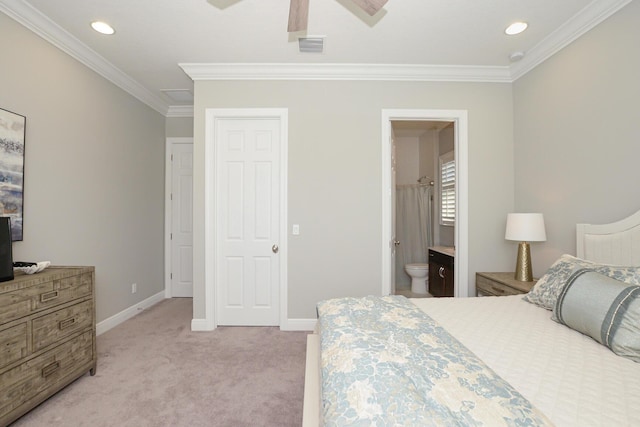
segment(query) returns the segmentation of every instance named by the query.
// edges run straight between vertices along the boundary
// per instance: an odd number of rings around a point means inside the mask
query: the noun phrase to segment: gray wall
[[[165,136],[194,136],[197,163],[195,167],[195,265],[195,319],[204,317],[203,253],[204,111],[207,107],[289,107],[289,223],[301,223],[302,235],[289,237],[289,318],[313,318],[317,300],[342,295],[379,293],[381,278],[380,110],[388,108],[459,109],[469,110],[469,277],[462,280],[473,290],[475,271],[512,270],[516,247],[503,239],[506,212],[540,211],[546,215],[548,242],[533,244],[534,273],[539,276],[563,252],[575,253],[575,223],[613,221],[640,209],[639,169],[640,137],[640,52],[635,41],[640,40],[640,2],[632,3],[513,84],[356,82],[196,82],[195,131],[190,118],[165,118],[0,13],[0,79],[1,107],[27,116],[25,199],[25,241],[14,243],[15,260],[50,260],[57,264],[85,264],[97,267],[98,320],[102,320],[163,290],[163,197]],[[132,282],[138,283],[138,294],[129,293]]]
[[[440,174],[439,165],[439,156],[455,150],[455,134],[453,125],[440,130],[438,138],[439,142],[438,149],[438,174]],[[455,227],[451,226],[446,226],[440,225],[440,215],[437,211],[436,224],[439,228],[439,245],[444,246],[455,246]],[[475,295],[475,292],[470,292],[470,295]],[[438,178],[439,183],[440,178]]]
[[[515,208],[521,212],[544,212],[547,231],[547,242],[531,244],[534,274],[540,276],[561,253],[575,254],[575,223],[607,223],[623,218],[640,209],[640,110],[640,2],[631,2],[617,13],[514,83],[515,153]]]
[[[163,116],[140,102],[0,12],[0,79],[1,107],[26,116],[25,196],[24,203],[24,241],[13,243],[14,259],[32,261],[49,260],[58,265],[92,265],[96,267],[97,320],[101,321],[163,290],[164,136],[165,121]],[[131,283],[137,283],[138,293],[131,294]]]
[[[167,138],[172,137],[193,137],[193,117],[167,117],[165,125],[165,133]]]
[[[381,110],[386,109],[442,109],[469,110],[469,278],[461,278],[461,286],[474,286],[473,277],[476,270],[484,271],[509,268],[512,260],[504,241],[504,219],[513,206],[513,98],[510,84],[452,83],[285,81],[199,81],[195,83],[194,129],[194,319],[204,319],[204,150],[205,132],[204,113],[206,108],[273,107],[289,108],[289,157],[288,220],[301,226],[301,235],[289,237],[288,315],[290,319],[315,319],[315,305],[321,299],[349,295],[379,294],[381,289],[382,216],[381,163]]]
[[[416,184],[420,174],[422,149],[417,136],[395,136],[396,176],[396,185],[407,185]]]
[[[435,144],[438,142],[438,131],[434,130],[428,130],[419,137],[419,167],[418,178],[426,175],[431,180],[435,182],[437,177],[435,156],[436,152]]]

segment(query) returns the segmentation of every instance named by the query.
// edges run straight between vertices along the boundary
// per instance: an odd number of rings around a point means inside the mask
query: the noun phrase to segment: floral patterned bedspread
[[[476,356],[410,301],[402,296],[345,298],[323,301],[318,304],[321,346],[322,398],[322,416],[324,426],[551,426],[551,422],[511,386],[491,370]]]

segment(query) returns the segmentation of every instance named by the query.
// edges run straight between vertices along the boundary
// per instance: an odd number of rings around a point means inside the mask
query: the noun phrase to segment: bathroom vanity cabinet
[[[449,250],[439,250],[435,248],[430,248],[428,253],[429,259],[429,293],[435,297],[454,297],[454,267],[455,257],[451,254]]]

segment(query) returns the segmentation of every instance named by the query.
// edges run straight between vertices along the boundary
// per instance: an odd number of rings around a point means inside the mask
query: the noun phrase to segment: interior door
[[[172,160],[171,165],[171,285],[171,297],[193,297],[193,226],[192,221],[193,213],[192,209],[193,203],[193,143],[173,143],[171,149]]]
[[[218,270],[216,274],[216,300],[218,325],[275,326],[279,324],[279,293],[280,279],[279,275],[280,179],[280,120],[276,118],[227,118],[218,120],[216,133],[217,191],[216,198],[218,215],[216,246]]]

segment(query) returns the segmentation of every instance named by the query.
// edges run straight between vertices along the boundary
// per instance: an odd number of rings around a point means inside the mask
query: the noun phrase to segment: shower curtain
[[[433,246],[432,215],[432,187],[427,185],[398,185],[396,189],[396,239],[401,242],[396,251],[396,267],[395,271],[396,281],[396,288],[410,288],[410,279],[403,266],[409,263],[428,263],[428,247]]]

